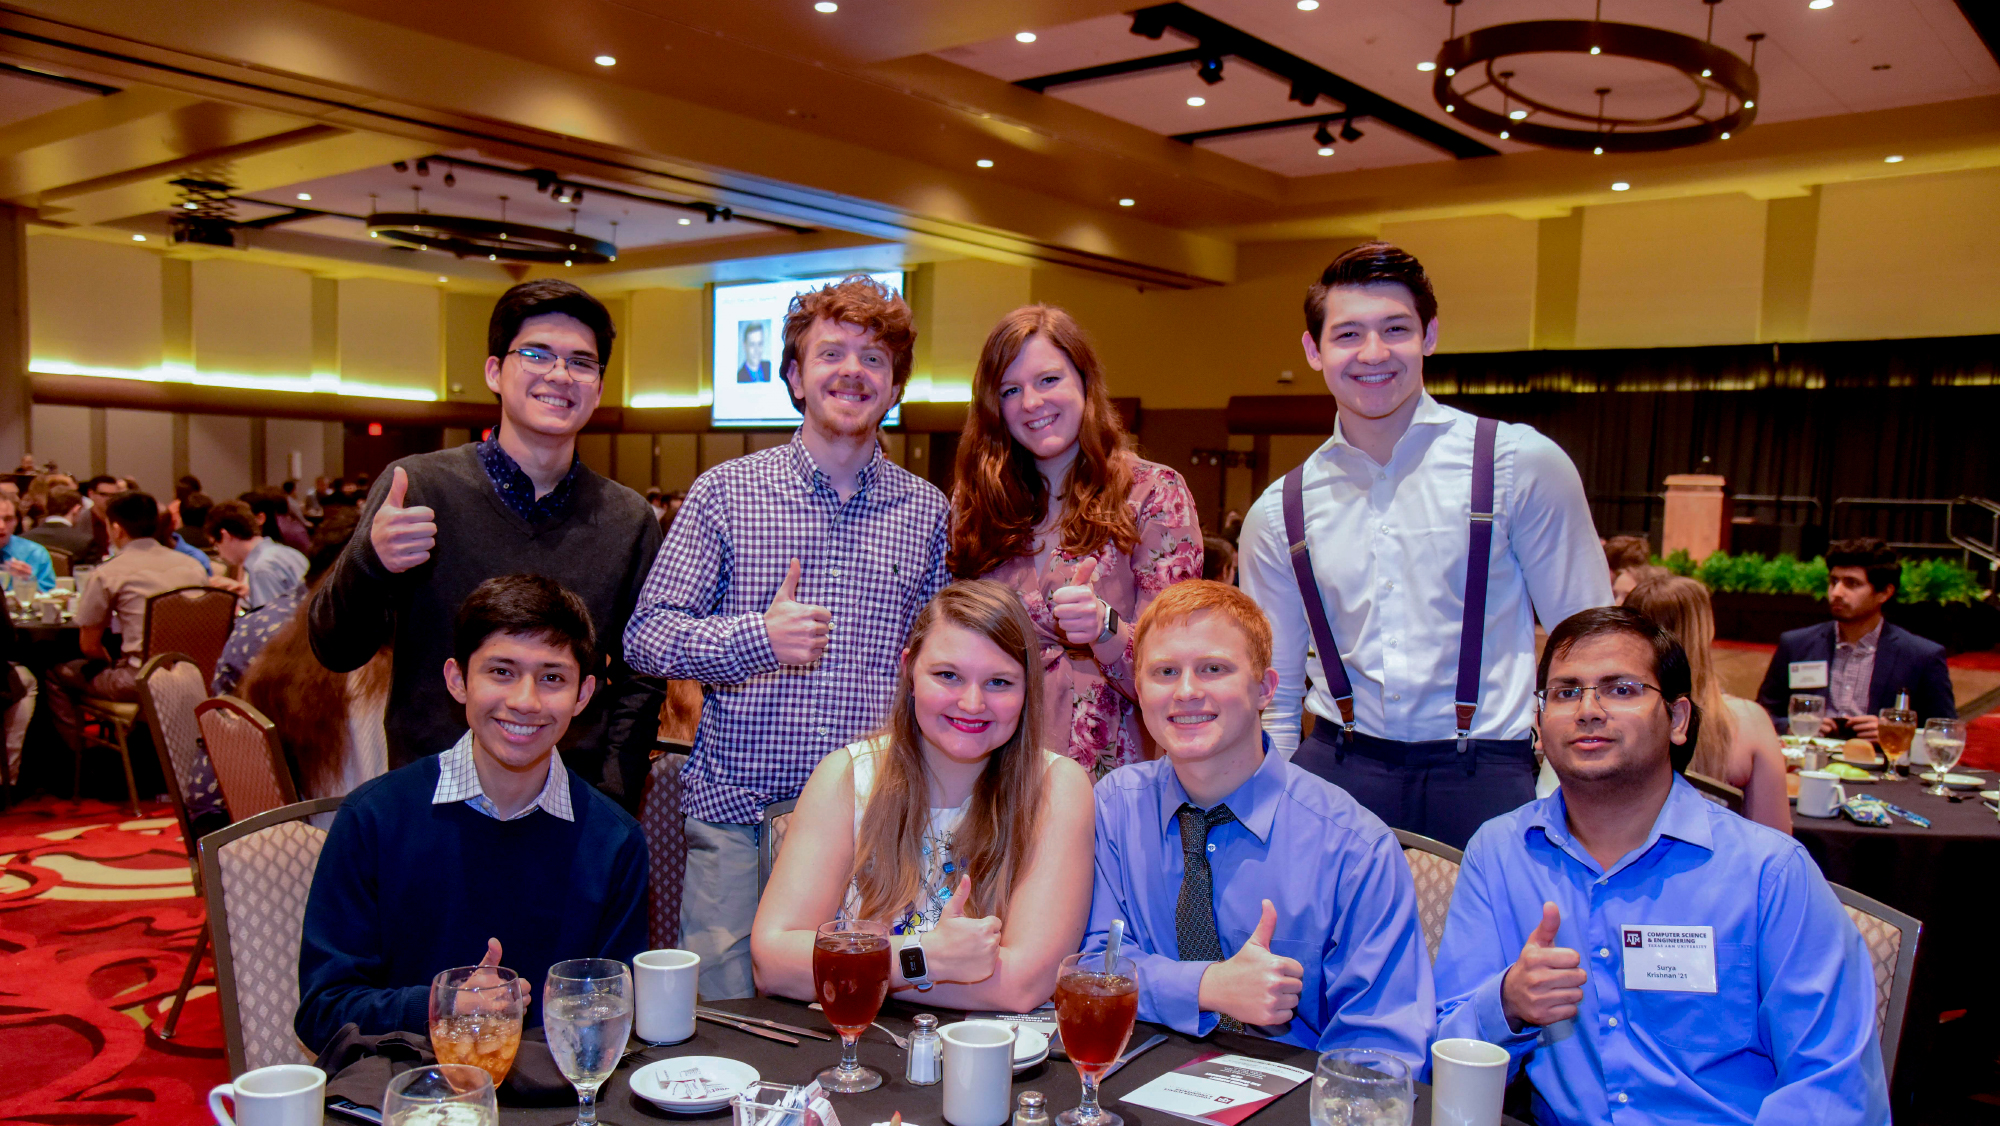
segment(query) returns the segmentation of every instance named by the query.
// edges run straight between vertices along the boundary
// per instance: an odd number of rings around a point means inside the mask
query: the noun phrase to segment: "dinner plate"
[[[1018,1073],[1047,1059],[1050,1052],[1050,1041],[1044,1033],[1028,1027],[1016,1027],[1013,1058],[1013,1070]]]
[[[1962,790],[1980,788],[1986,784],[1986,779],[1977,776],[1960,773],[1949,773],[1944,776],[1944,783],[1948,788]],[[1927,772],[1922,775],[1923,782],[1936,783],[1938,778],[1935,772]]]
[[[723,1057],[705,1056],[680,1056],[646,1064],[632,1073],[629,1084],[633,1092],[662,1109],[678,1113],[706,1113],[727,1107],[738,1094],[758,1083],[761,1077],[755,1068],[743,1062]],[[709,1092],[701,1098],[683,1099],[669,1097],[667,1087],[673,1072],[690,1066],[699,1067]]]
[[[1981,790],[1978,796],[1987,801],[2000,802],[2000,790]]]

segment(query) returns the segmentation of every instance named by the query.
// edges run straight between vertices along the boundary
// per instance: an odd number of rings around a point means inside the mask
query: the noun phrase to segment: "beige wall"
[[[189,415],[189,472],[202,481],[205,493],[216,500],[233,498],[251,487],[250,446],[251,419],[231,416]],[[115,456],[112,460],[112,471],[117,472]]]
[[[255,262],[216,258],[192,263],[192,326],[195,367],[202,372],[246,376],[279,376],[304,382],[312,375],[313,347],[312,276],[304,271]]]
[[[1883,338],[2000,332],[2000,170],[1986,169],[1907,178],[1828,185],[1822,191],[1809,326],[1813,339]]]
[[[1668,347],[1746,343],[1757,340],[1763,277],[1765,203],[1737,194],[1612,205],[1585,209],[1575,339],[1578,348]]]
[[[138,248],[82,239],[39,236],[28,239],[29,301],[32,358],[116,372],[153,369],[161,363],[163,350],[162,275],[159,256]]]
[[[618,325],[620,335],[617,348],[625,357],[629,397],[622,405],[653,406],[687,406],[706,401],[710,386],[705,368],[708,338],[705,290],[646,289],[633,292],[627,299],[628,319]]]
[[[389,388],[425,392],[434,397],[443,397],[445,341],[443,291],[437,287],[368,278],[352,278],[338,282],[338,375],[343,384],[358,384],[354,393],[368,393],[361,388]]]

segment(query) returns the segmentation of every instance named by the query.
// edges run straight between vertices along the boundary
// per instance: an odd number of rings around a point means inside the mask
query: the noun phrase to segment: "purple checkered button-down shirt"
[[[706,698],[691,757],[683,771],[683,811],[714,823],[756,824],[763,804],[795,798],[818,761],[875,728],[885,717],[895,688],[899,653],[915,615],[947,582],[948,501],[939,490],[876,452],[852,497],[842,502],[795,432],[791,443],[727,461],[695,481],[652,568],[625,633],[626,660],[641,674],[702,681]],[[762,620],[793,559],[802,563],[798,600],[830,610],[833,627],[825,654],[811,666],[779,666]]]

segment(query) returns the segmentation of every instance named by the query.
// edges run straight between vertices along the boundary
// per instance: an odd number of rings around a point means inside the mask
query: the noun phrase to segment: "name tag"
[[[1829,683],[1829,661],[1822,661],[1789,662],[1789,687],[1793,689],[1802,689],[1825,688]]]
[[[1625,989],[1713,993],[1717,992],[1713,933],[1712,926],[1622,926],[1623,964],[1623,984]]]

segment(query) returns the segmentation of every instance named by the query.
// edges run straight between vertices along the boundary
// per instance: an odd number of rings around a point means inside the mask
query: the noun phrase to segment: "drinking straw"
[[[1111,921],[1105,954],[1105,973],[1115,973],[1115,964],[1124,935],[1125,925],[1122,919]]]

